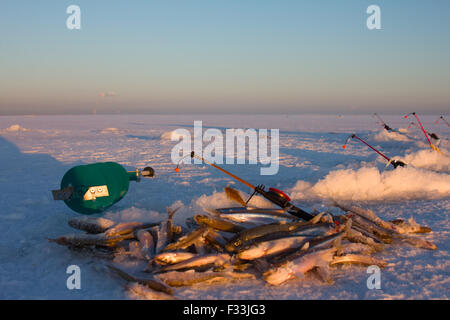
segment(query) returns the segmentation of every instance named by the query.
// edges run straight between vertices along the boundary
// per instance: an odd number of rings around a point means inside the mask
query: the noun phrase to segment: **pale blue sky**
[[[399,113],[414,111],[425,113],[442,113],[450,109],[450,2],[446,0],[410,1],[403,0],[385,1],[344,0],[340,1],[260,0],[98,1],[38,1],[2,0],[0,6],[0,114],[59,113],[112,112],[180,112],[270,112],[365,113],[380,112]],[[366,27],[366,8],[372,4],[380,5],[382,30],[369,31]],[[81,30],[67,30],[66,25],[66,9],[71,3],[81,7]]]

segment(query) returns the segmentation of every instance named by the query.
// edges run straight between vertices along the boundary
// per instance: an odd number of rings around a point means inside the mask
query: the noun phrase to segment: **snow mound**
[[[410,140],[408,137],[402,134],[395,132],[389,132],[385,130],[383,130],[374,136],[374,140],[379,142],[384,141],[392,141],[409,142]]]
[[[431,170],[447,172],[450,171],[450,157],[445,155],[444,153],[440,153],[430,148],[430,149],[423,150],[410,154],[405,155],[404,160],[409,164],[417,168],[422,168]],[[441,150],[444,152],[446,150]]]
[[[107,212],[104,216],[105,218],[110,219],[116,222],[140,221],[152,222],[156,222],[160,221],[165,217],[166,213],[161,213],[151,210],[149,210],[133,207],[115,212]]]
[[[349,169],[333,171],[313,185],[307,182],[301,180],[297,182],[290,192],[293,199],[297,200],[318,199],[328,199],[352,201],[397,201],[419,199],[436,199],[450,197],[450,175],[445,173],[439,173],[411,167],[399,167],[394,170],[380,172],[376,167],[365,167],[357,170]]]
[[[5,129],[6,132],[22,132],[29,131],[31,130],[26,128],[19,126],[21,125],[15,124]]]

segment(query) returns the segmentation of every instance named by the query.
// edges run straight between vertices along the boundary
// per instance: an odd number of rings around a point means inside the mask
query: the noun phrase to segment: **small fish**
[[[196,256],[197,256],[197,254],[186,252],[180,251],[182,252],[164,252],[156,255],[153,259],[154,262],[160,265],[164,265],[171,264],[179,263],[190,259]]]
[[[229,271],[217,272],[211,271],[201,272],[197,272],[194,270],[189,270],[182,272],[176,271],[172,271],[156,275],[155,277],[164,282],[168,285],[174,287],[189,286],[198,283],[208,283],[230,281],[234,280],[255,279],[255,275],[248,273],[244,273]]]
[[[144,230],[139,230],[136,236],[139,241],[139,248],[142,255],[145,259],[150,260],[154,254],[155,246],[154,240],[152,235],[148,231]]]
[[[213,229],[209,229],[208,233],[206,234],[205,239],[206,244],[213,248],[215,250],[219,252],[223,252],[225,251],[225,247],[227,243],[227,239],[226,239],[219,233]]]
[[[245,228],[232,222],[221,219],[220,218],[203,215],[196,215],[195,214],[194,219],[197,223],[201,225],[203,224],[208,226],[214,229],[231,233],[237,233],[241,232],[246,229]]]
[[[262,224],[274,223],[276,222],[283,223],[287,223],[295,221],[299,219],[291,215],[286,214],[286,212],[278,210],[261,210],[260,209],[261,213],[253,209],[245,212],[219,212],[218,216],[223,219],[226,219],[235,222],[241,223]]]
[[[179,208],[173,210],[168,207],[167,208],[168,218],[160,224],[157,230],[157,235],[156,250],[155,248],[156,253],[160,253],[173,239],[173,216]]]
[[[175,214],[181,207],[180,207],[173,209],[167,207],[168,218],[167,223],[167,229],[168,241],[169,243],[173,241],[174,231],[178,231],[178,228],[173,225],[173,217]]]
[[[294,222],[283,224],[274,223],[255,227],[250,229],[247,229],[239,233],[234,237],[227,243],[226,248],[229,252],[233,252],[250,240],[257,238],[262,237],[271,233],[281,232],[285,232],[287,231],[292,232],[301,229],[302,227],[306,229],[306,227],[312,225],[308,222],[295,221],[297,222]]]
[[[69,226],[76,229],[85,231],[92,234],[104,233],[109,228],[116,224],[114,221],[108,219],[102,218],[97,218],[85,216],[73,218],[68,221]]]
[[[231,256],[227,254],[209,254],[207,255],[202,255],[196,256],[192,258],[179,263],[174,264],[165,266],[158,270],[159,273],[163,272],[180,270],[196,268],[220,267],[230,263],[231,261]]]
[[[363,229],[368,231],[376,236],[381,240],[386,243],[391,243],[394,236],[394,233],[398,233],[395,231],[389,230],[382,227],[378,225],[370,220],[363,217],[359,215],[352,214],[348,214],[347,217],[351,219],[352,219],[353,223],[354,226],[358,226]]]
[[[417,224],[417,223],[412,217],[407,221],[405,221],[401,219],[397,219],[389,222],[395,224],[399,232],[403,234],[416,233],[428,233],[432,231],[431,228]]]
[[[262,242],[258,243],[238,252],[237,257],[244,260],[252,260],[260,258],[266,256],[277,254],[287,250],[297,248],[302,246],[308,238],[304,236],[293,236],[274,240]]]
[[[132,222],[122,222],[124,223],[120,223],[113,227],[107,230],[105,233],[106,236],[112,237],[129,233],[132,233],[139,229],[145,229],[158,225],[157,223]]]
[[[107,265],[108,268],[122,278],[128,282],[134,282],[148,287],[154,290],[165,293],[171,295],[173,294],[173,290],[169,287],[160,281],[155,279],[141,279],[131,275],[117,267],[111,265]]]
[[[57,244],[63,245],[79,247],[96,245],[97,246],[112,247],[116,246],[117,243],[127,239],[131,239],[135,236],[131,233],[122,235],[112,236],[107,236],[104,232],[99,234],[70,234],[61,236],[56,239],[49,239],[49,241],[59,243]]]
[[[288,262],[281,266],[273,269],[270,269],[264,273],[264,280],[270,284],[275,285],[280,285],[288,280],[303,276],[307,272],[311,270],[315,267],[319,267],[328,265],[332,260],[335,253],[337,249],[335,247],[331,247],[333,248],[310,251],[308,251],[296,259]]]
[[[372,256],[357,254],[345,254],[347,255],[333,257],[333,259],[330,263],[330,265],[342,264],[346,263],[355,264],[360,264],[368,266],[372,265],[376,265],[381,267],[385,267],[387,264],[387,262],[373,257]]]
[[[345,238],[352,242],[364,244],[369,246],[373,248],[377,251],[381,251],[384,247],[383,244],[376,242],[373,238],[365,236],[360,232],[356,230],[352,227],[346,235]]]
[[[194,244],[198,239],[203,238],[205,237],[209,230],[209,228],[204,226],[203,226],[196,229],[190,233],[180,238],[177,242],[171,243],[164,248],[164,251],[168,251],[180,249],[184,249]]]

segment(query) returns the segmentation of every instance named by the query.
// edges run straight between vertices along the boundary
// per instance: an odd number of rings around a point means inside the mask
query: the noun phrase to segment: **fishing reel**
[[[247,204],[256,193],[260,194],[268,200],[282,208],[286,208],[290,206],[290,202],[291,200],[289,196],[287,195],[282,191],[274,188],[270,188],[267,192],[264,185],[259,185],[255,187],[254,191],[247,201]]]
[[[387,167],[390,163],[394,168],[397,168],[398,166],[402,167],[406,167],[408,165],[400,160],[394,160],[392,159],[388,162]]]

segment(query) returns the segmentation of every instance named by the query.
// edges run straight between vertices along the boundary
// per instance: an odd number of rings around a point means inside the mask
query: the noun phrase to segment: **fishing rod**
[[[450,126],[450,124],[441,114],[440,118],[436,121],[437,125],[439,123],[439,119],[441,119],[445,122],[443,123],[446,123],[449,128]]]
[[[436,133],[431,133],[427,131],[426,132],[428,135],[429,136],[433,139],[437,140],[441,140],[440,139],[437,135]],[[418,128],[419,130],[420,128],[415,122],[411,122],[409,126],[407,127],[410,128],[411,126],[412,125]]]
[[[209,162],[202,157],[197,155],[193,150],[190,154],[180,159],[175,169],[175,172],[179,172],[179,166],[182,160],[183,160],[187,157],[196,158],[205,163],[221,171],[227,175],[238,181],[242,183],[254,191],[247,201],[247,204],[255,194],[259,194],[271,202],[284,209],[290,214],[307,221],[311,220],[315,216],[293,205],[289,196],[284,193],[284,192],[274,188],[270,188],[266,192],[264,185],[255,186],[222,168],[214,164]]]
[[[346,145],[351,138],[359,140],[361,142],[373,150],[381,156],[388,161],[388,165],[390,164],[395,168],[399,167],[397,166],[405,167],[406,165],[405,163],[399,160],[395,160],[388,157],[378,150],[373,147],[363,140],[354,134],[351,134],[346,140],[346,141],[343,146],[344,150],[346,147]]]
[[[420,120],[415,112],[413,112],[403,116],[406,118],[408,118],[409,115],[414,115],[422,130],[432,149],[441,153],[442,153],[438,147],[434,146],[430,139],[429,138],[426,131],[425,130]]]
[[[385,123],[381,117],[376,113],[374,113],[374,117],[375,116],[377,117],[384,128],[386,130],[389,132],[396,131],[393,129]]]

